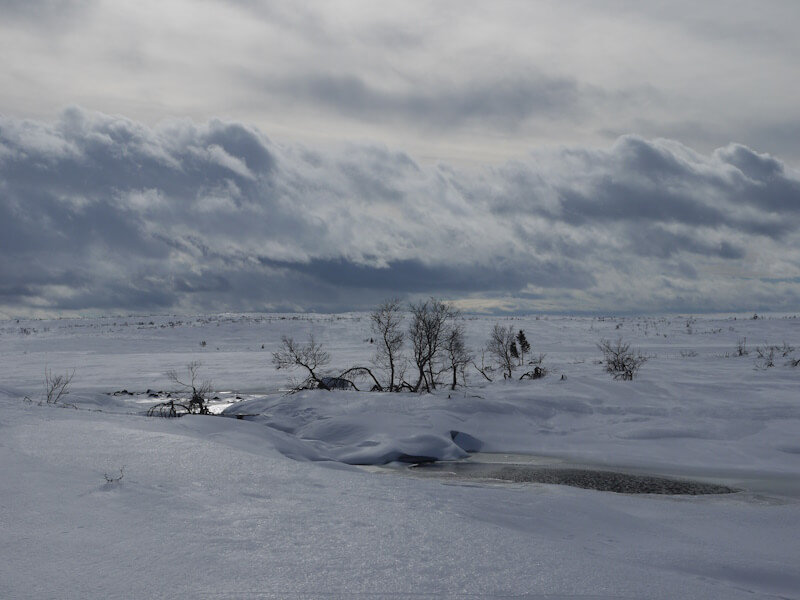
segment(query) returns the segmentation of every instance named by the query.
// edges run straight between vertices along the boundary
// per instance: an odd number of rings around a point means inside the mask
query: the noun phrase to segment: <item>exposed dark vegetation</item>
[[[62,400],[69,392],[69,388],[75,373],[74,369],[70,372],[62,374],[54,374],[49,368],[45,367],[44,380],[44,393],[46,404],[55,404]]]
[[[614,379],[625,380],[633,380],[642,365],[647,361],[647,357],[637,350],[632,350],[629,343],[624,342],[622,338],[618,338],[616,342],[604,339],[598,344],[598,348],[602,353],[606,371],[612,375]]]
[[[147,412],[148,416],[177,417],[187,414],[210,414],[207,403],[208,398],[213,391],[213,383],[209,380],[200,380],[199,375],[200,363],[195,360],[186,365],[186,376],[179,376],[175,370],[171,370],[166,373],[167,378],[179,387],[177,393],[184,397],[176,399],[172,398],[151,407]]]
[[[783,358],[788,366],[794,367],[800,364],[800,359],[794,359],[793,354],[795,348],[784,341],[782,346],[765,344],[764,346],[758,346],[754,349],[757,356],[755,363],[756,369],[765,369],[774,367],[776,359]]]
[[[404,306],[395,298],[382,303],[370,314],[371,342],[376,345],[372,365],[353,366],[335,374],[329,374],[330,355],[311,335],[306,343],[297,343],[293,338],[283,336],[280,349],[273,354],[272,362],[276,369],[299,370],[304,377],[290,380],[290,392],[308,389],[358,389],[364,381],[371,391],[397,392],[401,391],[428,392],[444,387],[454,390],[468,385],[468,366],[472,364],[485,379],[492,381],[495,373],[501,372],[505,378],[511,378],[515,369],[523,365],[532,348],[523,331],[496,325],[486,345],[481,351],[481,366],[477,365],[473,351],[466,344],[464,320],[459,310],[442,300],[431,298]],[[548,373],[542,364],[545,354],[527,362],[534,368],[522,374],[519,379],[538,379]]]

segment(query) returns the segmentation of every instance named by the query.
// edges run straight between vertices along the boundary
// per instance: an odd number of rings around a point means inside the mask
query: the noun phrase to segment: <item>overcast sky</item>
[[[736,1],[373,1],[272,2],[259,0],[0,0],[0,316],[276,310],[366,310],[391,295],[407,299],[435,295],[475,311],[621,312],[800,311],[800,40],[800,4],[795,0]]]

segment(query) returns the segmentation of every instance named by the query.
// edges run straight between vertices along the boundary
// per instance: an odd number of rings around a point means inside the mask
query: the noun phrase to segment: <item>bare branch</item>
[[[492,373],[494,367],[485,364],[485,355],[486,351],[484,348],[481,352],[481,366],[478,366],[477,364],[473,359],[472,364],[475,368],[487,381],[492,382],[493,380],[488,373]]]
[[[44,379],[45,397],[47,404],[57,404],[61,398],[69,393],[69,387],[73,378],[75,373],[74,369],[69,373],[54,375],[50,369],[45,367]]]
[[[352,374],[356,377],[370,377],[374,383],[373,391],[384,391],[384,389],[370,369],[366,367],[357,366],[349,369],[340,374],[338,378],[343,379],[347,379],[348,376]],[[358,389],[352,381],[350,381],[356,391],[360,391]]]
[[[314,338],[313,333],[306,344],[302,345],[298,344],[290,337],[283,335],[282,340],[282,349],[272,354],[272,362],[276,369],[286,369],[290,370],[301,368],[308,372],[308,377],[306,381],[310,386],[328,390],[331,389],[324,383],[324,379],[317,372],[330,362],[330,356]]]

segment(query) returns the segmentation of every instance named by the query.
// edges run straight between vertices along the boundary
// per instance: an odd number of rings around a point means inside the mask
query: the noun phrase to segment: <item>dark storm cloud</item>
[[[465,292],[476,292],[520,290],[530,283],[546,287],[585,288],[594,283],[594,277],[580,266],[554,262],[544,263],[533,262],[529,265],[487,266],[476,264],[463,266],[457,265],[427,265],[418,260],[404,260],[391,262],[382,268],[356,264],[340,259],[330,260],[315,259],[306,264],[264,260],[265,263],[310,275],[315,279],[346,288],[379,290],[386,294],[395,293],[399,290],[404,293],[443,294]]]
[[[630,254],[664,259],[669,258],[677,253],[681,252],[725,259],[742,259],[747,254],[743,248],[724,240],[715,244],[709,243],[699,238],[683,233],[676,233],[668,231],[658,226],[643,226],[638,224],[626,226],[624,238],[628,242]]]
[[[433,294],[453,298],[518,298],[520,302],[544,300],[565,310],[603,310],[637,302],[642,311],[692,301],[694,310],[728,308],[733,288],[744,303],[767,293],[750,282],[743,292],[739,278],[709,279],[711,272],[769,270],[765,275],[782,278],[781,306],[800,297],[794,278],[800,270],[800,178],[777,158],[734,144],[705,156],[675,142],[626,136],[604,150],[572,149],[539,154],[474,174],[443,165],[425,169],[406,154],[375,145],[352,145],[329,151],[275,145],[258,130],[239,123],[173,121],[151,128],[131,120],[71,108],[55,124],[0,117],[0,310],[7,314],[26,311],[136,311],[304,309],[331,310],[366,308],[383,297]]]
[[[633,136],[623,136],[607,151],[566,151],[562,157],[575,173],[572,177],[552,175],[548,178],[559,201],[556,205],[540,209],[573,225],[586,225],[605,221],[616,224],[628,222],[644,226],[648,223],[678,224],[693,227],[726,228],[750,234],[777,237],[793,232],[796,225],[794,219],[787,220],[784,212],[800,210],[800,180],[786,172],[784,165],[776,159],[740,145],[733,145],[717,150],[710,160],[676,143],[662,140],[653,142]],[[542,173],[529,169],[527,174],[516,173],[509,181],[541,187]],[[515,203],[498,203],[502,211],[526,210],[526,204],[519,200]],[[689,246],[683,243],[675,246],[686,250]]]

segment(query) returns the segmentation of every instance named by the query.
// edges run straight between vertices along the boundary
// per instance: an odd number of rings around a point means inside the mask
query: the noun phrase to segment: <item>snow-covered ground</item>
[[[313,391],[284,396],[287,374],[273,368],[269,359],[285,333],[303,341],[312,332],[332,355],[331,371],[369,362],[374,350],[366,314],[336,315],[235,315],[0,321],[0,479],[0,597],[5,598],[508,598],[800,598],[800,370],[778,354],[773,368],[756,369],[758,345],[800,345],[800,319],[778,315],[752,320],[745,316],[634,318],[530,317],[498,320],[502,324],[524,329],[535,354],[545,351],[548,376],[538,381],[485,381],[473,370],[468,388],[422,395]],[[724,482],[744,490],[736,494],[701,496],[625,495],[561,486],[399,476],[400,469],[366,470],[356,464],[379,464],[407,454],[454,461],[477,447],[483,452],[545,455],[559,460]],[[181,370],[192,360],[202,361],[201,377],[212,379],[222,401],[239,399],[224,414],[249,414],[245,419],[204,416],[163,419],[142,416],[153,401],[146,392],[171,390],[166,370]],[[620,336],[651,357],[633,382],[616,381],[603,371],[596,342]],[[75,372],[67,407],[41,405],[45,367],[56,373]],[[467,341],[478,350],[497,318],[467,317]],[[750,355],[737,357],[737,344],[746,338]]]

